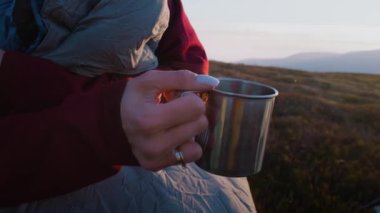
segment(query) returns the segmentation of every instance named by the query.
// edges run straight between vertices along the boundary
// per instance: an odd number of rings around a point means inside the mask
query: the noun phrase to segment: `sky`
[[[302,52],[330,52],[341,53],[356,51],[380,49],[380,0],[374,0],[182,0],[187,14],[200,39],[204,46],[210,59],[229,62],[233,62],[250,58],[279,58]]]

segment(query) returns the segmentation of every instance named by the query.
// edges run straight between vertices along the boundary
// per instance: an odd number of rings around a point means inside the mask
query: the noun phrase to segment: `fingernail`
[[[219,80],[217,78],[207,75],[198,75],[197,74],[196,79],[198,83],[210,85],[210,86],[215,87],[219,84]]]

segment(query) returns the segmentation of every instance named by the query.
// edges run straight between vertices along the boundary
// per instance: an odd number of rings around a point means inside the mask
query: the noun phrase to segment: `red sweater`
[[[138,165],[121,126],[120,115],[120,106],[121,96],[127,82],[125,77],[113,76],[109,74],[94,78],[75,75],[64,68],[49,61],[15,52],[6,52],[0,67],[0,199],[0,206],[8,206],[30,201],[51,197],[70,192],[108,177],[115,174],[118,170],[116,165]],[[198,73],[207,73],[208,65],[205,53],[184,12],[180,1],[169,1],[171,16],[169,27],[165,33],[156,52],[162,69],[189,69]]]

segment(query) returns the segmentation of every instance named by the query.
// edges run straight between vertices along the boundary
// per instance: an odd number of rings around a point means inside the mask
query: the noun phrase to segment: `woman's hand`
[[[177,149],[182,152],[185,163],[192,162],[200,158],[202,154],[202,148],[195,142],[193,138],[207,128],[208,122],[205,113],[205,105],[201,99],[194,94],[190,93],[166,103],[161,103],[162,94],[166,91],[187,90],[200,91],[211,90],[217,85],[218,81],[213,77],[201,75],[197,75],[189,71],[164,71],[152,70],[129,81],[125,89],[121,104],[121,116],[123,128],[130,143],[134,154],[141,166],[146,169],[155,171],[174,164],[178,163],[172,151]]]

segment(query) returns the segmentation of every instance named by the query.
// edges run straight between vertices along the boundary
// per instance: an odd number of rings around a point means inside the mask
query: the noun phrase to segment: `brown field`
[[[263,168],[259,174],[249,177],[250,184],[257,208],[260,213],[271,212],[371,212],[366,206],[370,201],[380,197],[380,75],[353,74],[339,73],[316,73],[274,68],[249,66],[223,63],[211,61],[210,74],[216,76],[227,76],[258,81],[272,86],[278,89],[280,94],[276,100],[268,138]]]

